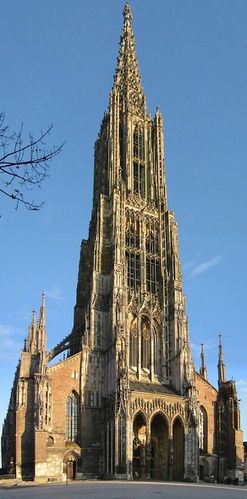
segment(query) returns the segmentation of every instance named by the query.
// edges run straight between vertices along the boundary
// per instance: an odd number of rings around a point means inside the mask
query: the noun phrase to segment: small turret
[[[226,374],[225,367],[223,359],[223,355],[222,344],[221,335],[219,335],[219,349],[218,368],[218,384],[221,385],[221,383],[227,382],[226,381]]]
[[[201,364],[200,371],[199,371],[201,376],[207,381],[208,379],[208,375],[207,370],[205,365],[205,361],[204,346],[205,345],[201,344]]]
[[[33,354],[34,353],[36,353],[36,339],[37,329],[36,312],[34,309],[32,315],[32,320],[31,324],[28,329],[28,333],[26,345],[26,349],[23,351],[26,351]]]
[[[46,350],[46,314],[45,299],[45,295],[43,291],[42,295],[41,304],[40,310],[38,327],[37,332],[37,351],[40,352],[45,352]]]
[[[45,300],[45,296],[43,292],[42,297],[39,318],[38,323],[37,323],[35,310],[33,310],[32,322],[28,329],[28,334],[26,344],[24,350],[25,351],[35,355],[41,352],[46,352],[46,315]]]

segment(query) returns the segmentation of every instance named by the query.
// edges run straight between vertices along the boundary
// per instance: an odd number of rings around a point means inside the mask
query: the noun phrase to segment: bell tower
[[[92,356],[97,356],[103,373],[94,384],[88,379],[84,390],[91,392],[96,389],[109,403],[109,418],[106,425],[107,456],[105,466],[108,476],[113,474],[113,470],[126,470],[126,461],[132,461],[132,444],[127,437],[133,425],[129,418],[130,391],[148,386],[158,391],[167,387],[179,396],[193,398],[194,382],[194,366],[191,358],[179,255],[177,226],[173,212],[168,210],[165,171],[163,118],[158,107],[154,117],[147,113],[146,104],[136,52],[130,5],[126,4],[123,13],[123,28],[120,40],[120,48],[112,90],[110,94],[108,111],[104,115],[99,134],[95,144],[93,204],[88,240],[82,240],[76,302],[74,316],[74,332],[81,330]],[[78,351],[75,346],[70,353]]]
[[[145,96],[143,91],[136,53],[130,6],[126,4],[124,8],[124,21],[113,87],[110,94],[109,109],[104,116],[95,149],[93,208],[88,241],[83,241],[75,310],[75,328],[85,324],[85,314],[88,315],[90,347],[104,350],[117,343],[120,330],[126,344],[124,352],[129,379],[154,381],[172,385],[181,395],[193,377],[193,365],[191,359],[179,256],[177,226],[173,212],[168,212],[165,173],[163,117],[157,107],[154,118],[147,113]],[[110,372],[117,371],[116,358],[114,360]],[[115,391],[114,376],[109,386]]]

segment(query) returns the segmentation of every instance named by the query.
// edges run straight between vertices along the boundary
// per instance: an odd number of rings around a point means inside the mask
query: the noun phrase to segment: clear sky
[[[169,208],[174,210],[178,224],[184,288],[186,294],[193,356],[198,369],[200,344],[204,343],[210,383],[217,384],[217,353],[218,333],[222,334],[227,377],[236,379],[242,410],[242,427],[247,441],[247,382],[246,355],[247,269],[246,265],[247,227],[246,213],[247,155],[246,125],[247,121],[247,0],[131,0],[138,58],[149,111],[153,113],[158,104],[165,120],[165,146]],[[11,0],[0,0],[1,16],[0,44],[1,48],[0,77],[1,110],[6,112],[6,120],[12,128],[24,121],[24,130],[37,133],[53,121],[54,129],[50,144],[66,141],[63,153],[54,160],[50,177],[36,197],[46,203],[40,213],[32,213],[20,207],[17,213],[9,200],[0,199],[0,280],[1,284],[0,321],[1,418],[5,414],[15,369],[33,309],[38,309],[42,291],[46,291],[48,343],[49,349],[71,331],[81,239],[87,237],[92,201],[93,147],[112,85],[122,25],[123,0]]]

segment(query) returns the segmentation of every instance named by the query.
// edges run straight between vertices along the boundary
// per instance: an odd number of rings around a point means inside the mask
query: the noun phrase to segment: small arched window
[[[68,441],[77,441],[78,437],[78,426],[79,406],[78,397],[76,393],[72,392],[68,397],[66,403],[66,437]]]

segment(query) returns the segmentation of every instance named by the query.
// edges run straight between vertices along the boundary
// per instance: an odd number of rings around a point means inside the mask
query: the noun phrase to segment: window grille
[[[133,159],[134,157],[133,166],[133,173],[134,187],[134,191],[142,197],[146,196],[145,195],[145,159],[144,136],[144,129],[137,125],[135,128],[133,136]]]
[[[140,285],[140,254],[134,252],[126,251],[127,274],[127,283],[129,288],[135,289],[139,289]]]
[[[153,294],[157,294],[158,288],[160,267],[159,258],[159,228],[158,221],[154,219],[148,219],[146,225],[146,287],[147,291]]]

